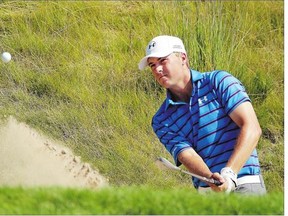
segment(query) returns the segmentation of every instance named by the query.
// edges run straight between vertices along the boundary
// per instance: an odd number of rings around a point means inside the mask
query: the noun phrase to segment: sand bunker
[[[27,125],[16,121],[13,117],[9,117],[6,124],[0,127],[0,185],[15,186],[53,186],[76,187],[85,187],[94,188],[106,186],[108,184],[106,179],[101,175],[87,163],[83,163],[80,157],[73,155],[72,151],[56,142],[44,136],[39,134],[36,130],[32,129]]]

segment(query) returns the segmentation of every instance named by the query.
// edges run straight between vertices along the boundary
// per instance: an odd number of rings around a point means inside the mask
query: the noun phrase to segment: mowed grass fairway
[[[148,215],[163,215],[167,214],[178,215],[189,215],[193,214],[200,215],[209,215],[213,214],[220,215],[236,215],[240,214],[249,215],[284,215],[284,199],[283,194],[273,193],[266,196],[257,197],[253,196],[243,196],[216,194],[205,196],[193,193],[187,188],[170,189],[162,190],[143,187],[138,187],[132,186],[126,187],[108,188],[95,191],[91,190],[86,190],[47,188],[28,189],[14,188],[10,188],[0,189],[0,214],[75,214],[79,215],[92,214],[106,214],[113,215],[117,214],[124,215],[137,215],[141,214]]]
[[[84,161],[88,162],[109,180],[110,188],[97,191],[54,188],[28,189],[1,187],[0,192],[0,214],[216,214],[283,214],[284,168],[284,1],[101,1],[0,1],[0,52],[9,51],[12,55],[12,61],[7,64],[0,62],[0,119],[5,121],[10,115],[53,138],[62,142]],[[159,155],[172,161],[172,159],[153,133],[150,120],[164,99],[166,93],[155,81],[149,69],[139,72],[137,63],[143,57],[147,43],[155,36],[162,34],[175,35],[182,38],[187,50],[191,68],[201,71],[226,70],[242,81],[251,99],[263,131],[258,147],[258,153],[263,175],[269,195],[263,197],[213,196],[199,196],[191,186],[191,180],[189,176],[159,169],[154,162]]]

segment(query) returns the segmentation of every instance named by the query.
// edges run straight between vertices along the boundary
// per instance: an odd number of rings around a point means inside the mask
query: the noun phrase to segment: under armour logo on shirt
[[[200,98],[198,99],[199,105],[201,105],[208,100],[207,96],[202,97],[204,98]]]
[[[157,42],[152,41],[151,44],[148,45],[148,49],[152,49],[151,48],[155,47],[156,43]]]

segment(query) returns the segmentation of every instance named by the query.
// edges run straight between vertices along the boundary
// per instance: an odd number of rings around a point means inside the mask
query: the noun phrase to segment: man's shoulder
[[[215,70],[211,71],[205,72],[202,73],[204,77],[211,78],[217,77],[218,78],[224,77],[228,75],[231,76],[231,73],[227,72],[229,71],[221,70]]]
[[[232,76],[230,75],[232,74],[227,71],[223,70],[219,70],[207,71],[201,72],[191,69],[191,73],[193,78],[193,82],[195,82],[201,80],[211,80],[220,79],[226,76]]]
[[[228,80],[232,81],[236,78],[229,72],[224,70],[216,70],[212,71],[206,72],[201,73],[203,74],[202,83],[211,83],[213,86],[217,84],[215,83],[221,83],[223,80],[230,81]]]

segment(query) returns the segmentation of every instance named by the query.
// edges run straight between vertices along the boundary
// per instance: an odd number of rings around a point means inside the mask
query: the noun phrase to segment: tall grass
[[[145,47],[150,39],[159,34],[168,34],[180,36],[186,45],[191,67],[201,71],[209,71],[215,69],[227,70],[239,78],[246,87],[252,100],[264,133],[259,145],[260,162],[264,164],[263,171],[268,191],[283,190],[283,133],[284,115],[283,34],[284,30],[283,15],[283,2],[263,2],[251,1],[220,2],[216,1],[206,2],[172,1],[163,2],[153,1],[122,1],[115,2],[95,1],[89,2],[41,1],[8,1],[0,4],[0,50],[10,51],[14,60],[8,64],[0,63],[0,116],[3,120],[7,115],[13,115],[29,124],[62,141],[85,160],[93,164],[108,178],[113,185],[142,184],[149,184],[167,187],[172,187],[181,184],[191,185],[189,178],[183,175],[160,171],[155,165],[154,161],[157,156],[170,157],[153,133],[150,124],[153,115],[165,97],[165,91],[158,86],[149,71],[139,72],[137,65],[144,54]],[[270,149],[276,150],[279,154],[275,155]]]

